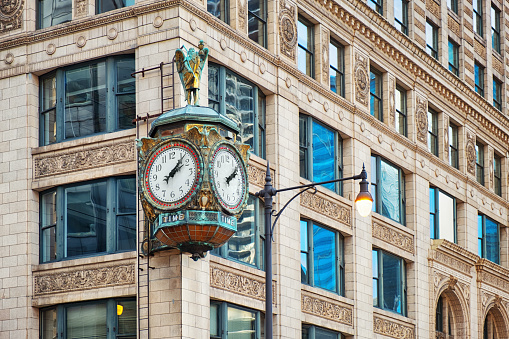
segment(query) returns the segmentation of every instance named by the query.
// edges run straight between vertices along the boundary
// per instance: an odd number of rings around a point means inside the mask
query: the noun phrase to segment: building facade
[[[164,0],[158,1],[108,0],[13,0],[0,5],[0,338],[260,338],[264,337],[265,276],[263,252],[263,203],[253,195],[263,187],[268,162],[276,189],[357,175],[365,164],[374,201],[372,215],[362,219],[352,203],[359,189],[355,181],[327,185],[305,193],[289,205],[275,227],[273,251],[273,331],[276,338],[509,338],[508,156],[509,127],[506,83],[509,72],[509,4],[503,1],[367,0],[277,0]],[[200,102],[239,122],[243,142],[251,145],[249,205],[239,221],[239,230],[228,243],[195,263],[188,255],[167,249],[144,255],[146,221],[138,201],[136,139],[146,136],[155,115],[184,105],[184,95],[171,63],[177,48],[196,46],[202,38],[211,52],[202,79]],[[273,208],[279,211],[295,192],[279,192]]]

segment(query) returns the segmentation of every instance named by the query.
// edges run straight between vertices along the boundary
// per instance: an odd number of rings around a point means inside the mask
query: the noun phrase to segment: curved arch
[[[468,326],[469,312],[468,305],[464,297],[462,292],[456,285],[457,280],[451,278],[447,278],[442,281],[435,297],[432,316],[433,330],[434,332],[436,328],[436,321],[435,317],[439,298],[443,296],[447,301],[447,303],[451,309],[451,314],[452,320],[451,322],[453,338],[470,338],[470,327]]]
[[[500,302],[500,297],[496,296],[490,298],[483,314],[482,321],[480,327],[481,339],[484,329],[484,327],[487,317],[491,314],[493,317],[494,322],[497,336],[495,337],[500,339],[509,337],[509,329],[508,331],[509,317],[507,312]]]

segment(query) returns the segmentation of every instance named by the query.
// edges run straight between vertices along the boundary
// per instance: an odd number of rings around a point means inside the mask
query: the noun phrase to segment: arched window
[[[500,338],[497,332],[497,326],[496,328],[495,318],[492,311],[489,311],[484,321],[483,335],[483,339],[496,339]]]
[[[451,305],[449,299],[441,295],[438,300],[436,310],[436,320],[435,322],[436,338],[453,338],[454,330],[454,323],[451,309]]]

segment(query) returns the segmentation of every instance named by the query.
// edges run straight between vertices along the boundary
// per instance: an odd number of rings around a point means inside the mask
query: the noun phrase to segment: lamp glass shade
[[[368,192],[360,192],[357,197],[355,201],[355,204],[357,209],[359,213],[362,217],[367,217],[370,213],[372,209],[373,200],[370,193]]]

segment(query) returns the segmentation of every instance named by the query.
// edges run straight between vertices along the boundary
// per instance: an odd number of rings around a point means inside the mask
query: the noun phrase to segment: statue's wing
[[[209,53],[209,49],[207,48],[202,48],[204,49],[200,50],[200,67],[202,70],[204,66],[207,59]]]
[[[177,68],[177,72],[181,73],[185,66],[185,57],[184,53],[181,49],[177,49],[175,53],[175,61]]]

